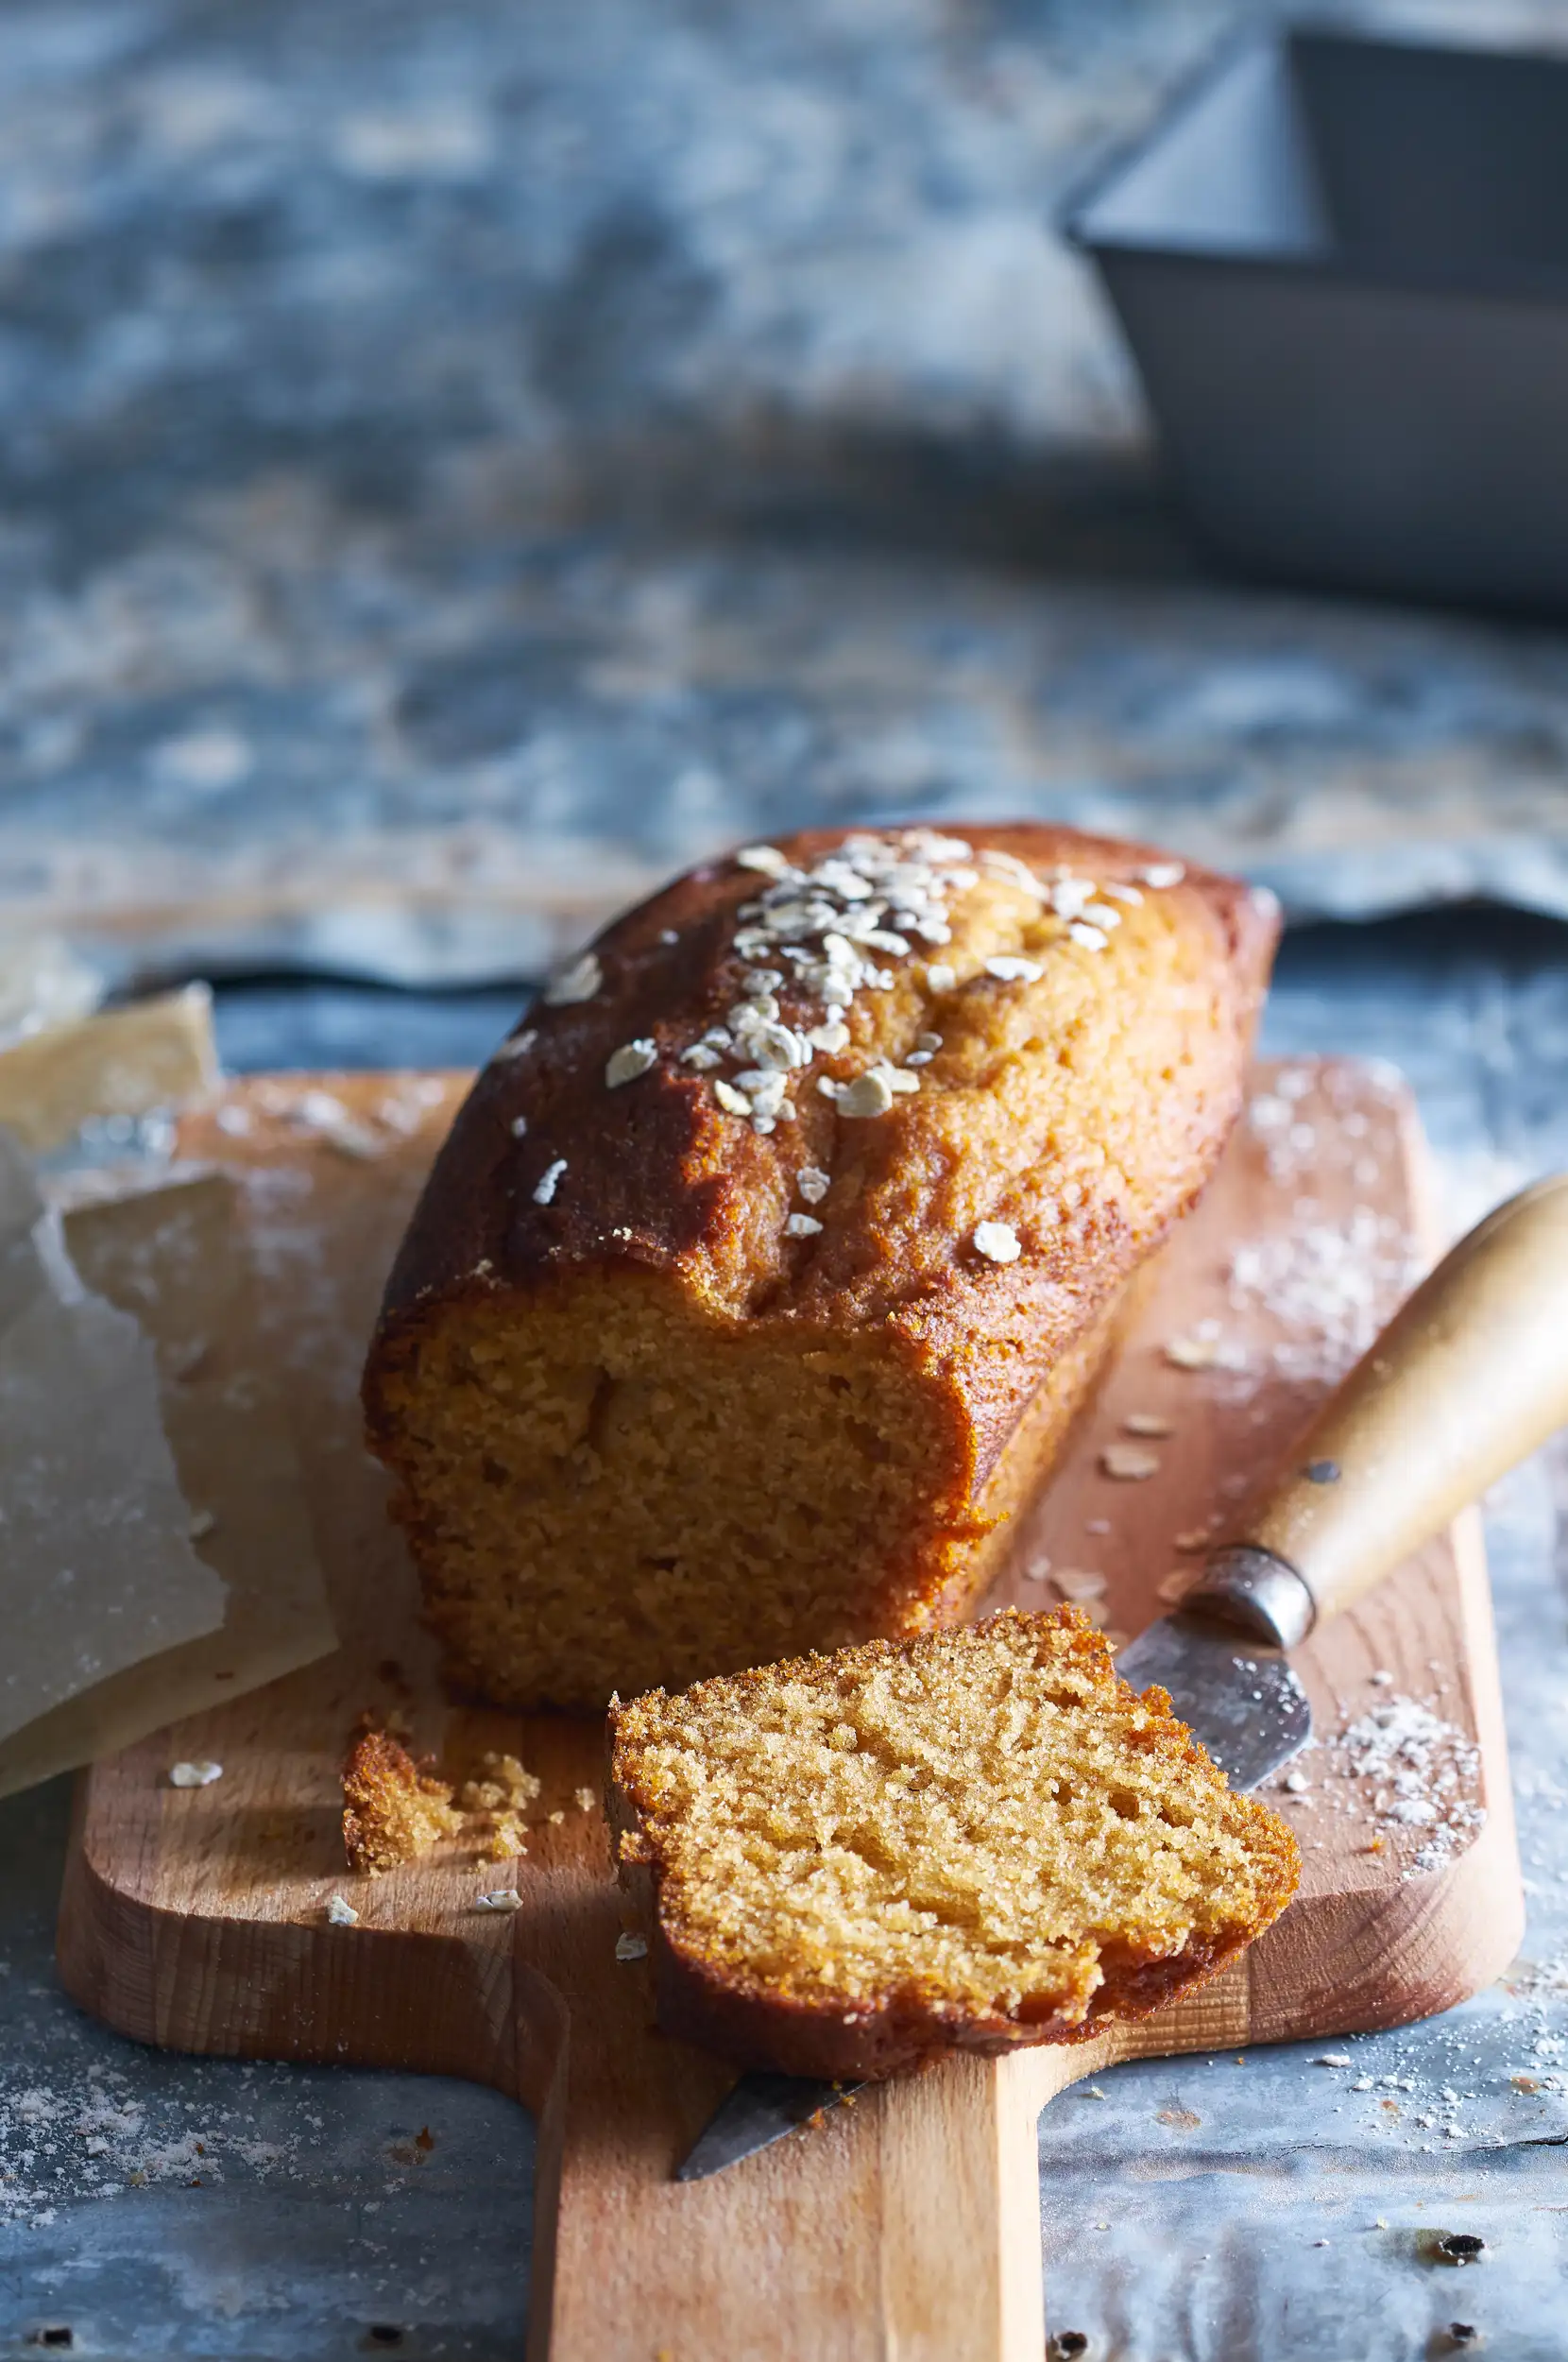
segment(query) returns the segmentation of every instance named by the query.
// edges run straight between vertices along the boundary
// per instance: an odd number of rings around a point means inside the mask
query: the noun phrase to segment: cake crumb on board
[[[349,1867],[373,1878],[420,1857],[444,1839],[460,1834],[464,1815],[453,1806],[452,1784],[440,1778],[431,1761],[417,1762],[401,1741],[382,1728],[364,1730],[353,1744],[343,1771],[343,1838]]]

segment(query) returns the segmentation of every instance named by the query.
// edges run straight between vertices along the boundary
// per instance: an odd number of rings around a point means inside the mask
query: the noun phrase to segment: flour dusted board
[[[1276,1797],[1303,1837],[1303,1894],[1248,1958],[1189,2002],[1094,2045],[946,2065],[873,2094],[714,2181],[676,2186],[669,2171],[730,2080],[724,2068],[654,2031],[644,1966],[615,1960],[621,1913],[600,1820],[575,1798],[602,1773],[598,1726],[450,1704],[416,1616],[413,1582],[359,1438],[354,1385],[379,1288],[413,1195],[462,1085],[410,1076],[257,1080],[186,1127],[185,1146],[239,1174],[262,1274],[266,1345],[287,1383],[317,1537],[345,1643],[340,1655],[98,1766],[83,1781],[60,1917],[61,1973],[80,2002],[136,2037],[213,2053],[426,2067],[496,2083],[541,2113],[530,2351],[554,2362],[1038,2362],[1042,2340],[1034,2115],[1054,2091],[1121,2058],[1394,2023],[1448,2004],[1493,1976],[1513,1952],[1521,1911],[1485,1577],[1473,1525],[1431,1546],[1300,1653],[1324,1745]],[[1136,1632],[1202,1530],[1266,1476],[1316,1399],[1397,1299],[1428,1236],[1412,1119],[1397,1086],[1352,1066],[1303,1066],[1257,1077],[1252,1109],[1209,1195],[1150,1276],[1108,1378],[1019,1545],[998,1599],[1053,1600],[1058,1580],[1089,1595],[1111,1628]],[[522,1858],[498,1867],[459,1844],[371,1884],[349,1877],[337,1843],[337,1769],[352,1721],[366,1706],[409,1713],[416,1741],[461,1772],[490,1748],[514,1751],[544,1782]],[[1401,1815],[1404,1760],[1381,1759],[1420,1710],[1438,1802],[1427,1821]],[[221,1761],[222,1781],[194,1792],[170,1789],[165,1771],[180,1755]],[[478,1911],[478,1892],[516,1879],[524,1907],[509,1919]],[[1137,1478],[1105,1473],[1107,1446],[1132,1446],[1156,1464]],[[360,1924],[332,1927],[324,1907],[342,1891]]]

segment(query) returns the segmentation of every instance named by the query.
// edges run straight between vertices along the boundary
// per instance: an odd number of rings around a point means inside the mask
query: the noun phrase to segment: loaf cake
[[[660,2024],[744,2065],[834,2079],[887,2075],[942,2048],[999,2049],[1089,2037],[1108,2024],[1140,2016],[1209,1977],[1279,1915],[1297,1885],[1300,1854],[1287,1825],[1255,1799],[1235,1793],[1156,1687],[1139,1696],[1116,1675],[1105,1638],[1078,1608],[1038,1617],[1011,1611],[976,1625],[710,1679],[675,1697],[660,1689],[611,1710],[610,1814],[621,1874],[648,1934]]]
[[[391,1275],[365,1378],[365,1407],[454,1679],[500,1703],[602,1709],[611,1691],[673,1685],[802,1651],[941,1627],[965,1612],[994,1575],[1013,1512],[1035,1488],[1091,1378],[1127,1282],[1208,1178],[1240,1102],[1244,1063],[1277,929],[1271,899],[1141,847],[1045,826],[979,828],[963,842],[924,830],[801,834],[702,865],[619,921],[558,977],[479,1076],[437,1160]]]

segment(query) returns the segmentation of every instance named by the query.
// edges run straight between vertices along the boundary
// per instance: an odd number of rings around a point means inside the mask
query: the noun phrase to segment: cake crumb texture
[[[482,1858],[501,1861],[526,1851],[526,1811],[543,1792],[539,1776],[528,1772],[517,1756],[503,1753],[487,1753],[483,1759],[481,1776],[465,1781],[456,1798],[468,1826],[482,1840]]]
[[[883,2075],[952,2045],[986,2050],[1088,2037],[1106,2024],[1136,2017],[1211,1977],[1275,1919],[1296,1889],[1301,1858],[1289,1827],[1256,1799],[1235,1792],[1157,1688],[1135,1694],[1081,1608],[1036,1616],[1012,1611],[955,1632],[860,1647],[703,1682],[678,1696],[657,1690],[611,1710],[611,1812],[622,1874],[652,1929],[660,2016],[667,2028],[753,2065],[822,2076]]]
[[[383,1729],[365,1730],[356,1739],[343,1767],[343,1835],[349,1867],[374,1877],[422,1856],[443,1840],[461,1834],[465,1816],[452,1805],[452,1789],[429,1763],[416,1761],[400,1740]]]

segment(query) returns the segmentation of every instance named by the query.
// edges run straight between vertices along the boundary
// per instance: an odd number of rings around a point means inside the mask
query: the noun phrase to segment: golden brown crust
[[[1146,1249],[1111,1193],[1093,1207],[1092,1226],[1010,1267],[954,1263],[939,1221],[941,1139],[921,1124],[931,1102],[905,1101],[881,1123],[845,1123],[816,1092],[799,1094],[799,1119],[762,1138],[716,1107],[709,1080],[677,1056],[738,1000],[749,963],[735,951],[736,914],[759,885],[756,874],[719,859],[690,871],[606,929],[595,945],[604,984],[590,1000],[559,1007],[536,1002],[509,1040],[529,1045],[483,1068],[439,1155],[388,1279],[366,1391],[374,1444],[379,1438],[377,1368],[437,1299],[539,1290],[558,1272],[673,1272],[719,1308],[845,1326],[892,1322],[922,1350],[959,1354],[1015,1323],[1030,1333],[1035,1371],[1077,1332]],[[1243,1061],[1278,934],[1277,906],[1234,879],[1191,864],[1158,899],[1191,947],[1195,1018],[1180,1088],[1187,1109],[1179,1171],[1141,1177],[1166,1229],[1201,1190],[1239,1106]],[[970,828],[967,842],[1043,870],[1065,864],[1102,882],[1128,882],[1168,858],[1150,847],[1035,824]],[[812,1162],[832,1172],[855,1160],[859,1213],[833,1221],[820,1241],[780,1236],[797,1169]],[[896,991],[856,1006],[849,1049],[813,1061],[812,1073],[851,1078],[912,1023],[907,995]],[[988,1366],[971,1374],[996,1454],[1013,1428],[1020,1392]],[[605,1090],[605,1064],[620,1046],[648,1037],[662,1053],[656,1068],[627,1089]],[[803,864],[832,852],[850,832],[815,830],[778,840],[780,850]],[[779,993],[784,1019],[808,1021],[817,1012],[787,982]],[[568,1167],[549,1203],[536,1203],[537,1183],[560,1156]],[[1091,995],[1100,981],[1093,956],[1072,952]],[[901,1222],[891,1200],[907,1198],[912,1162],[921,1184]],[[1099,965],[1113,983],[1116,948]]]
[[[659,2019],[666,2030],[749,2067],[830,2080],[877,2079],[956,2047],[992,2055],[1013,2048],[1088,2040],[1109,2024],[1136,2020],[1209,1980],[1270,1925],[1290,1900],[1300,1876],[1300,1852],[1289,1826],[1254,1797],[1230,1792],[1224,1778],[1158,1687],[1144,1691],[1137,1751],[1160,1761],[1171,1782],[1222,1799],[1229,1832],[1240,1837],[1253,1866],[1253,1900],[1245,1916],[1192,1931],[1177,1952],[1155,1954],[1133,1942],[1107,1943],[1099,1956],[1102,1978],[1086,2008],[990,2010],[903,1983],[846,2007],[843,1991],[802,1992],[719,1957],[683,1912],[669,1835],[671,1805],[657,1757],[645,1751],[649,1729],[673,1705],[700,1723],[707,1696],[753,1697],[760,1708],[782,1683],[801,1681],[830,1686],[847,1665],[890,1665],[912,1651],[980,1645],[996,1630],[1031,1631],[1056,1653],[1075,1661],[1106,1708],[1133,1706],[1136,1696],[1116,1671],[1103,1637],[1075,1607],[1031,1618],[1015,1609],[945,1639],[868,1644],[853,1652],[761,1669],[703,1684],[673,1702],[658,1694],[611,1706],[606,1806],[621,1878],[647,1929]]]
[[[992,2057],[1014,2049],[1091,2040],[1109,2024],[1137,2020],[1209,1981],[1253,1939],[1240,1932],[1222,1945],[1193,1939],[1176,1957],[1129,1969],[1109,1997],[1078,2022],[983,2017],[959,2008],[946,2011],[895,1999],[849,2022],[833,2003],[816,2009],[793,1996],[750,1991],[710,1965],[694,1960],[672,1943],[655,1920],[649,1942],[658,2023],[671,2035],[721,2055],[741,2068],[840,2081],[879,2080],[957,2049]]]

